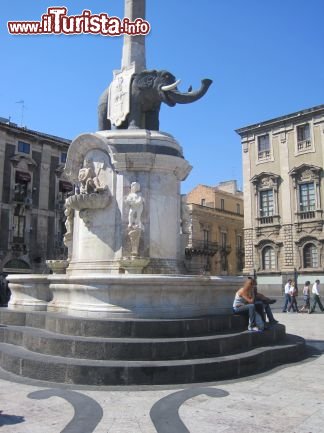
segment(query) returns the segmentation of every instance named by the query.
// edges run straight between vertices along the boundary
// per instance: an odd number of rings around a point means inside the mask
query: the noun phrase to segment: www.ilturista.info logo
[[[90,10],[83,10],[82,15],[67,15],[68,11],[67,7],[47,7],[47,14],[43,14],[40,21],[7,21],[8,33],[15,35],[66,34],[64,35],[85,34],[99,34],[105,36],[118,36],[124,34],[133,36],[140,35],[145,35],[149,33],[150,29],[150,23],[140,17],[131,22],[128,18],[121,19],[112,15],[111,17],[106,13],[92,14]]]

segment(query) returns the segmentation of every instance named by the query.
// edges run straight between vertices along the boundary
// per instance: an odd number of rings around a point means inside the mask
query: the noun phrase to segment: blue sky
[[[195,167],[183,185],[182,192],[187,192],[198,184],[216,185],[220,181],[237,178],[240,187],[242,182],[241,149],[239,136],[233,131],[237,128],[324,103],[324,0],[147,0],[147,19],[151,25],[151,31],[146,40],[147,68],[166,69],[182,80],[180,90],[185,90],[190,86],[199,87],[201,78],[209,77],[214,81],[206,96],[195,103],[172,108],[161,106],[160,130],[173,134],[183,147],[185,157]],[[66,0],[56,1],[2,0],[0,26],[1,66],[0,79],[0,117],[11,116],[12,122],[21,123],[21,105],[16,101],[25,100],[24,124],[29,128],[71,139],[84,132],[95,131],[97,126],[96,109],[98,97],[112,79],[112,70],[120,67],[123,37],[81,36],[12,36],[7,33],[7,20],[38,20],[49,6],[66,6],[71,14],[78,14],[88,8],[94,13],[104,12],[123,18],[123,0]]]

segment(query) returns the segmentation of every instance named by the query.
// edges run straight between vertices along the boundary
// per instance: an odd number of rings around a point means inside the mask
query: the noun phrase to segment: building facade
[[[185,263],[187,271],[192,274],[199,274],[208,273],[212,275],[238,275],[242,274],[244,261],[243,232],[243,196],[242,192],[237,190],[237,185],[236,181],[221,182],[217,187],[199,185],[187,194],[186,200],[189,215],[187,227],[187,237],[185,251]]]
[[[307,280],[313,280],[324,275],[324,230],[323,217],[324,195],[323,163],[324,157],[324,105],[322,105],[242,128],[235,131],[241,136],[243,160],[244,203],[245,274],[257,272],[259,281],[265,286],[270,285],[282,286],[289,277],[297,278],[300,284]]]
[[[72,185],[64,179],[62,173],[70,141],[57,137],[19,127],[6,119],[0,118],[0,176],[1,182],[0,193],[0,271],[2,276],[11,273],[41,273],[47,271],[45,260],[53,258],[63,258],[66,252],[63,242],[63,237],[65,230],[64,202],[67,195],[72,189]]]

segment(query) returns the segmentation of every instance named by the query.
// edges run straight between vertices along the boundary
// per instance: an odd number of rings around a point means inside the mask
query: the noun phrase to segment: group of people
[[[249,277],[246,281],[243,287],[236,292],[233,304],[233,313],[248,315],[248,330],[252,332],[261,332],[268,326],[274,325],[279,322],[274,318],[270,305],[277,301],[271,299],[258,292],[256,282],[253,278]]]
[[[268,297],[258,292],[256,281],[253,277],[248,277],[243,287],[236,292],[233,304],[233,312],[237,314],[242,314],[248,316],[248,330],[252,332],[260,332],[269,327],[279,322],[274,318],[270,305],[277,301]],[[292,311],[313,313],[318,305],[321,311],[324,312],[324,308],[320,298],[320,280],[316,280],[312,287],[310,281],[306,281],[304,285],[303,292],[304,305],[299,310],[297,303],[298,290],[294,282],[290,278],[285,286],[285,300],[282,312],[288,312]],[[313,300],[311,307],[311,293]]]
[[[320,296],[320,280],[317,279],[311,288],[311,281],[306,281],[303,288],[303,297],[304,305],[299,309],[297,304],[297,300],[298,292],[295,282],[289,279],[286,284],[284,289],[285,295],[285,299],[283,308],[282,312],[291,312],[291,310],[294,312],[306,312],[311,314],[315,311],[317,304],[322,312],[324,312],[324,308],[321,301]],[[311,304],[311,293],[312,295],[312,307]]]

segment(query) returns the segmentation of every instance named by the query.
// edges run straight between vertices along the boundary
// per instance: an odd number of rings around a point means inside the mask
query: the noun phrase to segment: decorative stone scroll
[[[263,172],[261,173],[256,175],[251,178],[251,182],[252,182],[255,188],[255,195],[259,191],[263,189],[273,189],[277,190],[280,180],[280,176],[277,175],[273,173],[267,172]]]
[[[293,184],[294,188],[297,188],[298,183],[305,182],[314,182],[317,184],[319,184],[322,171],[322,168],[314,165],[306,164],[301,164],[300,166],[296,167],[293,168],[289,173],[291,176],[293,180]]]

